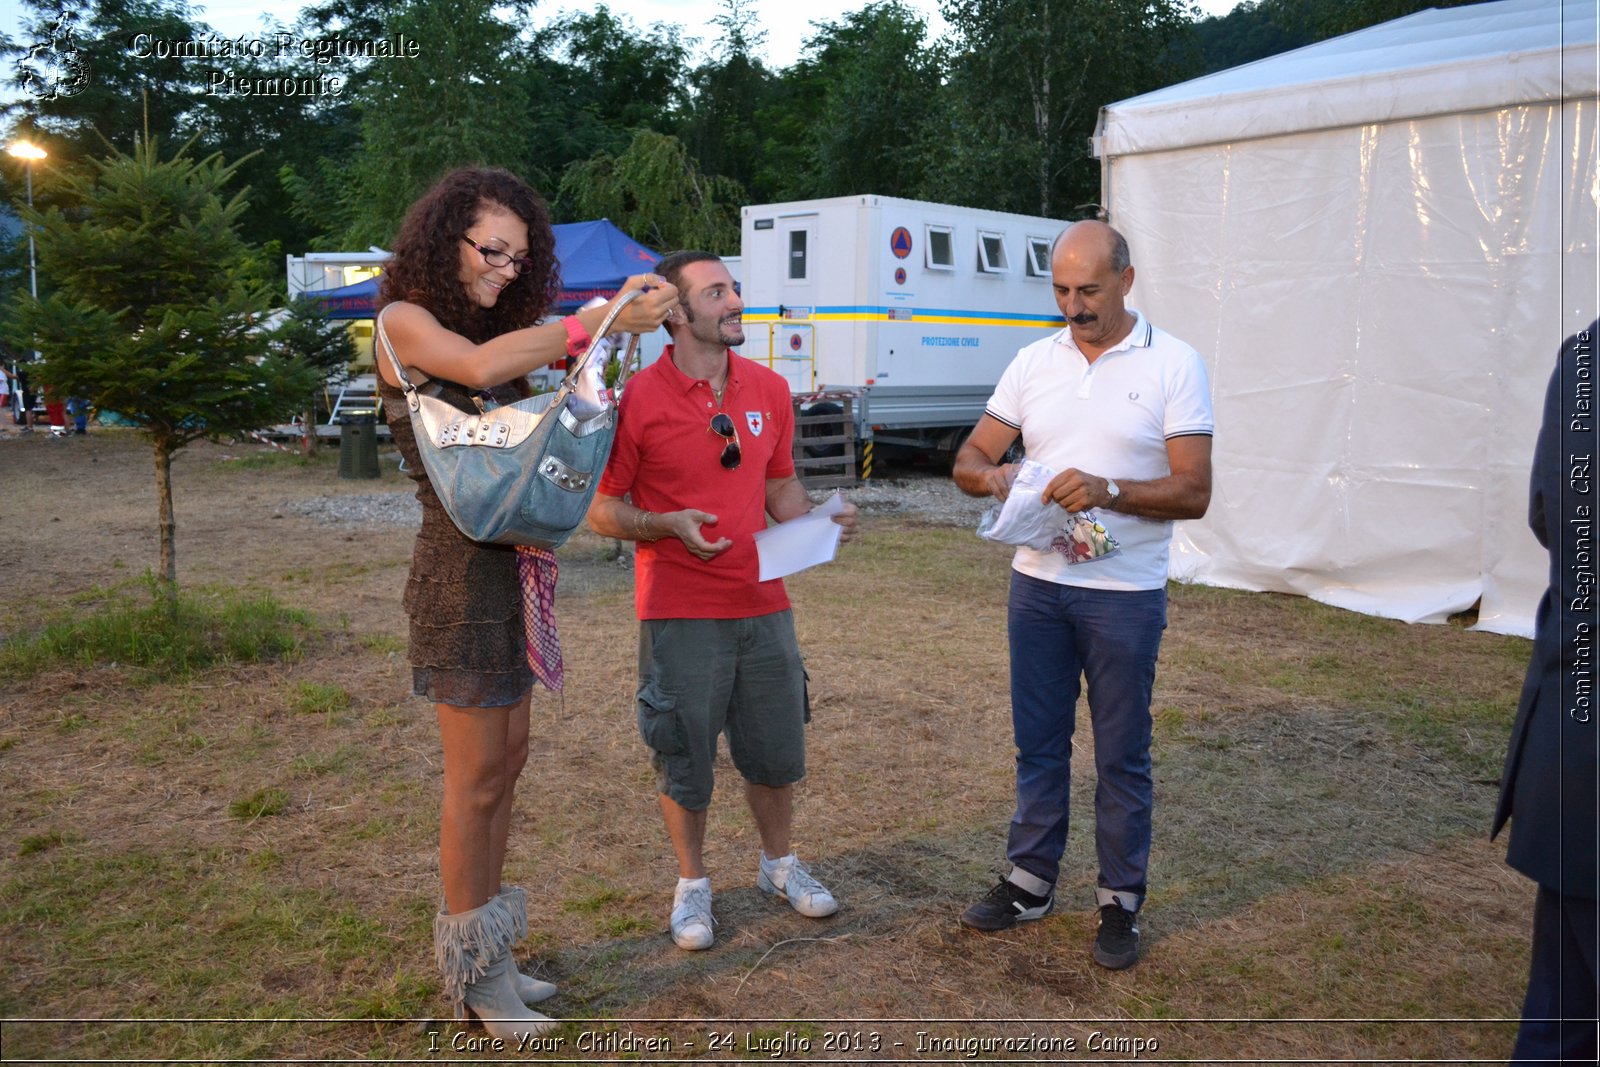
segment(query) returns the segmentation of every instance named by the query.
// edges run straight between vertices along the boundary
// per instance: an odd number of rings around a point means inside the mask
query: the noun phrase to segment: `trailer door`
[[[819,269],[817,242],[817,214],[808,213],[778,218],[780,256],[772,266],[778,275],[774,289],[779,295],[779,315],[770,339],[771,366],[787,380],[792,392],[809,392],[815,388],[815,322]]]

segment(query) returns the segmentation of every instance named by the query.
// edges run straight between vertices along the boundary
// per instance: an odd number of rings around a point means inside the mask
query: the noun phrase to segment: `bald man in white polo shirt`
[[[1017,468],[1001,459],[1020,435],[1029,458],[1057,471],[1043,495],[1070,513],[1094,509],[1121,549],[1112,555],[1079,563],[1055,551],[1018,547],[1013,562],[1008,617],[1013,723],[1017,751],[1017,804],[1008,835],[1009,874],[960,917],[967,927],[992,932],[1050,913],[1068,828],[1071,744],[1081,683],[1087,679],[1098,782],[1095,800],[1099,921],[1092,957],[1104,967],[1122,970],[1138,960],[1138,913],[1146,894],[1153,800],[1150,705],[1161,633],[1164,629],[1171,521],[1201,517],[1210,503],[1213,418],[1207,374],[1198,353],[1124,305],[1135,276],[1125,239],[1112,227],[1092,219],[1067,227],[1052,250],[1053,291],[1068,328],[1022,349],[1002,377],[983,415],[956,458],[954,481],[968,495],[1006,498]]]

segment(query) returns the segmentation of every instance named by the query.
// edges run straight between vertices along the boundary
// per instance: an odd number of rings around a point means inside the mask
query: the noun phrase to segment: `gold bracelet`
[[[651,513],[641,509],[636,512],[635,527],[636,541],[644,541],[653,540],[648,529],[648,517]]]

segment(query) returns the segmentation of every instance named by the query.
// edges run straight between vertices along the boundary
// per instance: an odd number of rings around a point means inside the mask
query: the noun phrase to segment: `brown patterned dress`
[[[379,391],[388,425],[416,487],[423,514],[403,601],[409,620],[409,660],[413,669],[413,691],[437,703],[474,707],[498,707],[516,703],[532,686],[534,677],[527,660],[516,548],[473,541],[462,534],[445,511],[429,481],[418,450],[403,391],[379,377]],[[471,414],[477,410],[467,388],[436,379],[440,398]],[[516,397],[496,397],[503,402]]]

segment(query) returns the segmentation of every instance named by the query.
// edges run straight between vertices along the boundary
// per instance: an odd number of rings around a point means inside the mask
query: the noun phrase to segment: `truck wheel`
[[[844,456],[844,445],[839,443],[824,445],[804,445],[804,455],[813,458],[835,458]],[[820,401],[803,410],[802,414],[810,416],[839,415],[843,413],[843,406],[833,401]],[[825,426],[813,425],[802,427],[802,438],[836,436],[838,430]]]
[[[949,438],[949,444],[947,449],[942,451],[941,457],[947,470],[953,473],[957,457],[962,447],[970,436],[972,427],[958,431]]]

